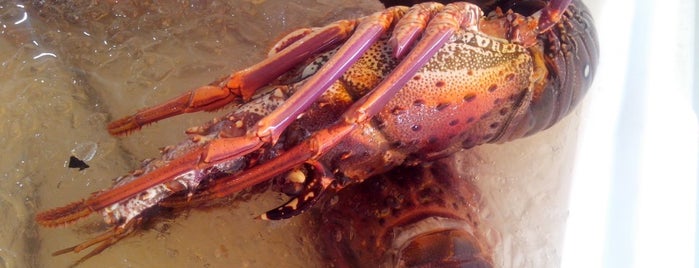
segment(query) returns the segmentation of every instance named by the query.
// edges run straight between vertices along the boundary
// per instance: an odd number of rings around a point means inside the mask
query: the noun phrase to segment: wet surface
[[[0,163],[0,206],[4,217],[0,233],[0,267],[67,267],[81,255],[51,256],[51,252],[88,239],[101,231],[100,219],[96,216],[70,227],[53,229],[37,228],[32,217],[37,211],[76,201],[99,189],[109,187],[113,179],[132,169],[141,158],[158,155],[158,148],[184,139],[183,130],[211,119],[212,114],[189,115],[157,124],[125,138],[110,137],[105,130],[107,122],[149,105],[153,105],[262,59],[269,47],[286,33],[299,27],[321,26],[341,18],[354,18],[381,8],[376,2],[360,4],[355,1],[198,1],[171,4],[164,6],[150,2],[102,2],[80,1],[63,4],[0,3],[0,59],[0,85],[3,103],[0,107],[0,140],[4,154]],[[163,221],[152,230],[125,240],[84,263],[81,267],[259,267],[279,266],[290,267],[310,266],[317,258],[312,247],[303,247],[305,239],[302,228],[308,221],[303,217],[284,222],[262,222],[253,218],[283,201],[280,195],[261,196],[237,207],[219,209],[208,212],[195,211],[174,221]],[[67,168],[71,153],[91,166],[83,171]]]
[[[183,130],[212,118],[211,114],[186,115],[162,122],[124,138],[113,138],[104,130],[107,122],[147,106],[153,105],[262,59],[268,48],[285,33],[299,27],[322,25],[341,18],[353,18],[381,8],[377,3],[359,4],[355,1],[325,1],[321,0],[213,2],[197,1],[161,6],[147,2],[91,2],[57,5],[22,3],[0,4],[0,117],[0,143],[4,153],[0,161],[0,267],[67,267],[82,255],[52,257],[51,252],[76,244],[93,236],[103,229],[98,216],[65,228],[47,229],[37,227],[32,218],[36,212],[75,201],[112,184],[112,179],[132,169],[143,158],[157,155],[159,147],[175,143],[184,138]],[[537,136],[504,145],[490,145],[476,148],[455,158],[463,164],[463,175],[478,184],[489,207],[482,212],[485,221],[496,229],[493,240],[497,241],[496,264],[503,267],[554,267],[558,265],[565,217],[568,187],[577,128],[577,119],[569,120]],[[253,217],[284,202],[286,197],[276,194],[266,194],[232,207],[190,212],[175,219],[164,219],[150,230],[128,238],[85,262],[82,267],[324,267],[312,243],[314,239],[305,227],[314,223],[307,216],[280,222],[261,222]],[[83,170],[67,168],[72,154],[91,167]]]
[[[488,235],[496,245],[493,258],[496,267],[559,267],[568,210],[568,199],[577,141],[580,112],[579,108],[553,127],[530,137],[499,145],[488,144],[476,147],[456,155],[454,159],[462,169],[461,173],[464,178],[472,180],[480,191],[484,208],[481,212],[482,222],[489,230]]]

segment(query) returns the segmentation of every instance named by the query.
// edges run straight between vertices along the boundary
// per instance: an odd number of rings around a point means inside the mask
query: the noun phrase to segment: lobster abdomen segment
[[[593,19],[587,7],[580,1],[573,1],[563,15],[560,22],[549,31],[538,36],[537,45],[530,48],[537,61],[538,68],[545,68],[546,76],[541,84],[537,85],[531,102],[527,103],[528,107],[522,107],[525,112],[520,119],[507,130],[505,134],[498,142],[502,142],[533,134],[550,127],[564,117],[573,110],[584,96],[591,85],[596,71],[599,55],[599,50],[596,31],[593,25]]]

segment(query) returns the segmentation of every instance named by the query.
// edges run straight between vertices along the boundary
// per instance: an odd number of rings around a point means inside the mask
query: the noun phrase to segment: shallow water
[[[320,26],[337,19],[358,17],[383,7],[375,2],[302,0],[298,1],[240,1],[228,3],[216,1],[195,1],[161,6],[157,3],[102,2],[82,1],[61,5],[22,3],[0,3],[0,60],[0,92],[3,102],[0,106],[0,143],[5,151],[0,163],[0,205],[4,215],[0,229],[0,267],[66,267],[81,255],[50,256],[51,252],[75,244],[99,232],[99,217],[93,217],[85,223],[58,229],[37,228],[32,217],[37,211],[76,201],[94,191],[112,185],[112,179],[132,169],[141,158],[158,155],[158,147],[176,143],[184,138],[183,130],[211,118],[211,114],[184,116],[155,125],[125,138],[109,137],[104,128],[108,121],[165,100],[260,60],[268,48],[285,33],[302,26]],[[125,240],[84,263],[83,267],[217,267],[236,266],[265,267],[282,263],[287,267],[305,266],[317,260],[312,247],[302,247],[304,238],[301,228],[306,223],[304,217],[281,223],[260,222],[253,217],[281,202],[278,195],[269,195],[234,208],[192,213],[173,222],[165,222],[152,231]],[[71,152],[86,160],[91,167],[83,171],[65,168]]]
[[[101,228],[98,216],[65,228],[47,229],[36,226],[32,216],[38,211],[69,203],[112,184],[112,179],[132,169],[143,158],[157,155],[159,147],[175,143],[184,138],[183,130],[212,118],[211,114],[186,115],[151,126],[125,138],[113,138],[105,132],[105,123],[143,107],[155,104],[260,60],[268,48],[285,33],[302,26],[319,26],[338,19],[357,17],[382,7],[373,2],[311,0],[279,1],[250,0],[225,3],[214,1],[197,1],[160,6],[153,3],[114,3],[85,1],[81,3],[51,6],[27,3],[0,3],[0,101],[0,143],[5,151],[0,161],[0,209],[3,215],[0,226],[0,267],[67,267],[83,254],[51,257],[51,252],[78,243],[95,235]],[[455,158],[465,163],[464,172],[480,186],[489,208],[482,213],[498,231],[497,262],[502,267],[557,267],[565,218],[568,186],[577,128],[575,117],[540,135],[512,143],[479,147]],[[85,263],[80,267],[323,267],[304,227],[313,223],[305,215],[281,222],[264,222],[252,219],[259,214],[284,202],[284,196],[266,194],[234,207],[192,212],[173,220],[165,220],[150,230],[125,239]],[[71,153],[86,160],[91,167],[83,171],[66,168]]]

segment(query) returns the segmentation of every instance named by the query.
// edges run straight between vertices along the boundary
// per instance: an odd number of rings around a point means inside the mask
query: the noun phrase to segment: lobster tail
[[[597,37],[593,24],[593,19],[587,7],[579,1],[573,1],[563,15],[560,21],[548,31],[538,36],[538,45],[529,48],[533,55],[538,55],[538,67],[544,70],[545,76],[542,83],[535,87],[531,100],[526,103],[522,103],[524,112],[521,120],[514,120],[500,140],[501,142],[531,135],[554,125],[574,109],[587,92],[593,80],[598,62],[599,53]]]
[[[549,113],[548,120],[540,120],[529,134],[549,127],[561,119],[576,107],[591,85],[596,69],[599,54],[596,33],[592,24],[592,18],[587,8],[579,1],[569,7],[560,23],[549,32],[541,37],[546,66],[549,74],[548,81],[541,97],[532,102],[532,112]],[[547,118],[544,114],[536,118]],[[549,105],[553,106],[542,109]]]

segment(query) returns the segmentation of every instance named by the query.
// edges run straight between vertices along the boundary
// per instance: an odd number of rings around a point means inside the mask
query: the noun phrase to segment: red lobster
[[[160,158],[143,163],[142,167],[119,179],[115,186],[69,205],[40,213],[35,217],[39,224],[50,227],[68,224],[97,211],[114,229],[89,241],[55,253],[78,252],[101,242],[79,262],[100,252],[132,232],[145,216],[144,211],[157,206],[188,206],[229,196],[254,185],[280,177],[302,186],[289,202],[262,215],[263,219],[282,219],[294,216],[309,208],[330,189],[335,190],[387,173],[405,177],[405,171],[426,167],[427,163],[461,150],[482,144],[503,142],[533,134],[549,127],[566,115],[581,99],[592,82],[598,58],[596,36],[589,13],[579,1],[553,0],[547,3],[538,1],[505,1],[496,5],[491,0],[479,5],[462,2],[448,4],[424,3],[409,7],[393,7],[360,19],[338,21],[322,28],[302,29],[291,33],[274,47],[268,58],[251,67],[194,90],[161,105],[149,108],[109,124],[108,131],[115,135],[123,135],[159,120],[184,113],[215,110],[234,104],[235,110],[202,126],[187,129],[190,139],[165,149]],[[467,242],[472,251],[449,253],[431,264],[473,263],[482,266],[491,263],[487,255],[480,255],[489,245],[482,245],[473,229],[456,229],[451,225],[434,236],[407,238],[407,245],[442,238],[445,243]],[[435,215],[450,221],[465,220],[465,214],[444,208],[438,212],[428,206],[427,213],[410,213],[409,219],[398,217],[400,225],[411,224]],[[398,253],[396,264],[415,263],[416,259],[400,252],[418,253],[422,249],[406,246]],[[448,175],[422,172],[417,181],[452,181]],[[384,260],[389,247],[371,253]],[[446,199],[465,194],[448,192]],[[464,225],[473,225],[478,220],[468,219]]]

